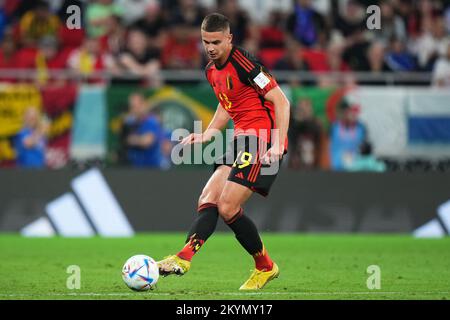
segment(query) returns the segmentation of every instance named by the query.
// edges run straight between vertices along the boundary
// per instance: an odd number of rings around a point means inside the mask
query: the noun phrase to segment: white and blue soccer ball
[[[131,289],[137,291],[146,291],[154,288],[159,278],[159,270],[157,264],[154,259],[148,256],[144,255],[135,255],[128,259],[125,263],[122,270],[122,277],[126,285]]]

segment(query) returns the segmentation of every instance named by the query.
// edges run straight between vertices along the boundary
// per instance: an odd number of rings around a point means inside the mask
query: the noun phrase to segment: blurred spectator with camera
[[[382,172],[386,171],[386,167],[385,163],[376,159],[372,152],[372,145],[369,141],[365,140],[360,146],[359,153],[350,164],[346,166],[346,170],[351,171],[363,171]]]
[[[14,143],[16,154],[16,162],[17,166],[25,168],[41,168],[45,167],[46,136],[48,131],[48,122],[41,115],[38,109],[34,107],[28,107],[24,114],[24,126],[20,132],[16,136]]]
[[[359,106],[355,105],[345,105],[341,114],[341,119],[333,123],[331,129],[330,153],[331,161],[331,168],[334,170],[345,170],[355,159],[359,153],[359,149],[361,145],[366,138],[366,130],[364,125],[358,120],[359,110]]]
[[[149,110],[149,104],[144,95],[138,92],[130,95],[128,100],[129,102],[129,112],[125,117],[121,133],[122,147],[120,158],[135,167],[143,167],[160,168],[164,159],[162,152],[162,143],[165,138],[165,134],[159,119],[156,115],[152,114]]]

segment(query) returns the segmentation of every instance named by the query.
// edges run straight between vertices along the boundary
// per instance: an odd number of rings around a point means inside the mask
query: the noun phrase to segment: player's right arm
[[[219,102],[213,118],[205,131],[201,134],[193,133],[184,138],[181,142],[182,145],[186,145],[196,143],[202,143],[211,141],[212,138],[217,130],[222,130],[227,124],[230,119],[229,115]]]

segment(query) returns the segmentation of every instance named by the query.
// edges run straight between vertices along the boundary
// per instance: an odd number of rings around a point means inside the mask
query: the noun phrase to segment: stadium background
[[[449,299],[450,259],[448,248],[450,225],[450,4],[444,0],[329,0],[138,0],[56,1],[0,0],[0,131],[0,299],[414,299]],[[206,127],[218,103],[204,76],[205,59],[198,29],[205,14],[217,11],[230,17],[235,43],[249,50],[272,71],[291,103],[290,149],[269,199],[253,196],[244,209],[258,227],[270,252],[282,269],[281,277],[260,293],[241,293],[236,290],[247,275],[250,261],[221,220],[217,232],[195,258],[195,267],[185,277],[161,279],[158,289],[150,294],[132,293],[123,285],[119,270],[124,261],[133,254],[144,253],[158,259],[180,248],[195,213],[197,198],[213,169],[208,164],[174,165],[170,160],[170,134],[176,128],[194,129],[193,122],[200,119]],[[131,94],[144,94],[146,106],[161,124],[161,158],[157,167],[136,167],[127,159],[124,138]],[[46,134],[42,146],[45,161],[36,168],[22,164],[17,142],[23,133],[30,108],[38,111],[36,118]],[[76,265],[82,269],[81,290],[69,288],[67,266]],[[368,265],[382,268],[382,288],[370,289]],[[379,8],[381,29],[368,29],[369,21]],[[217,278],[218,270],[224,269],[224,277]],[[443,238],[419,240],[415,237]]]
[[[450,168],[450,137],[449,76],[439,68],[450,60],[449,50],[450,8],[445,1],[202,1],[187,0],[158,2],[154,0],[128,1],[12,1],[4,1],[1,9],[0,104],[0,173],[1,180],[0,231],[17,231],[45,214],[48,203],[70,189],[71,179],[92,166],[101,168],[118,200],[137,231],[161,231],[184,230],[190,221],[197,197],[210,172],[208,165],[172,165],[167,151],[165,162],[160,168],[135,168],[119,156],[123,147],[120,135],[131,92],[145,93],[152,113],[157,114],[167,133],[177,128],[193,129],[193,120],[201,120],[204,127],[212,117],[217,101],[204,78],[202,67],[207,63],[203,54],[198,29],[202,18],[207,12],[220,11],[231,18],[235,43],[248,49],[274,73],[291,102],[290,152],[272,197],[266,200],[252,199],[247,210],[265,231],[411,232],[434,218],[446,230],[446,219],[438,215],[438,207],[448,200],[448,172]],[[370,157],[383,165],[362,169],[374,173],[347,172],[361,169],[335,163],[333,128],[346,113],[354,111],[374,152]],[[24,114],[30,106],[37,107],[48,122],[45,168],[24,170],[18,162],[14,142],[23,125]],[[382,29],[368,30],[367,22],[372,13],[365,12],[370,4],[379,5]],[[138,68],[123,61],[126,55],[133,57]],[[43,179],[49,182],[44,189],[39,182]],[[161,211],[172,217],[168,223]],[[182,181],[199,184],[193,188]],[[183,196],[183,201],[170,201]]]

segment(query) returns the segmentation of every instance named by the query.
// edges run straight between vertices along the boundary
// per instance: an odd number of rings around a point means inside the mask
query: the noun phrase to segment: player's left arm
[[[274,106],[276,122],[276,126],[275,130],[272,130],[272,145],[269,149],[263,156],[261,159],[263,163],[271,163],[277,161],[281,159],[284,153],[285,149],[285,141],[286,141],[289,124],[290,112],[290,105],[289,101],[279,86],[276,86],[265,94],[264,99],[272,102]]]
[[[253,56],[244,50],[238,49],[233,61],[241,81],[250,85],[255,89],[259,96],[271,102],[274,106],[276,122],[276,126],[271,134],[272,136],[272,145],[261,158],[262,163],[271,163],[281,159],[285,150],[285,142],[289,125],[290,109],[290,103],[279,86],[276,80],[265,67]]]

